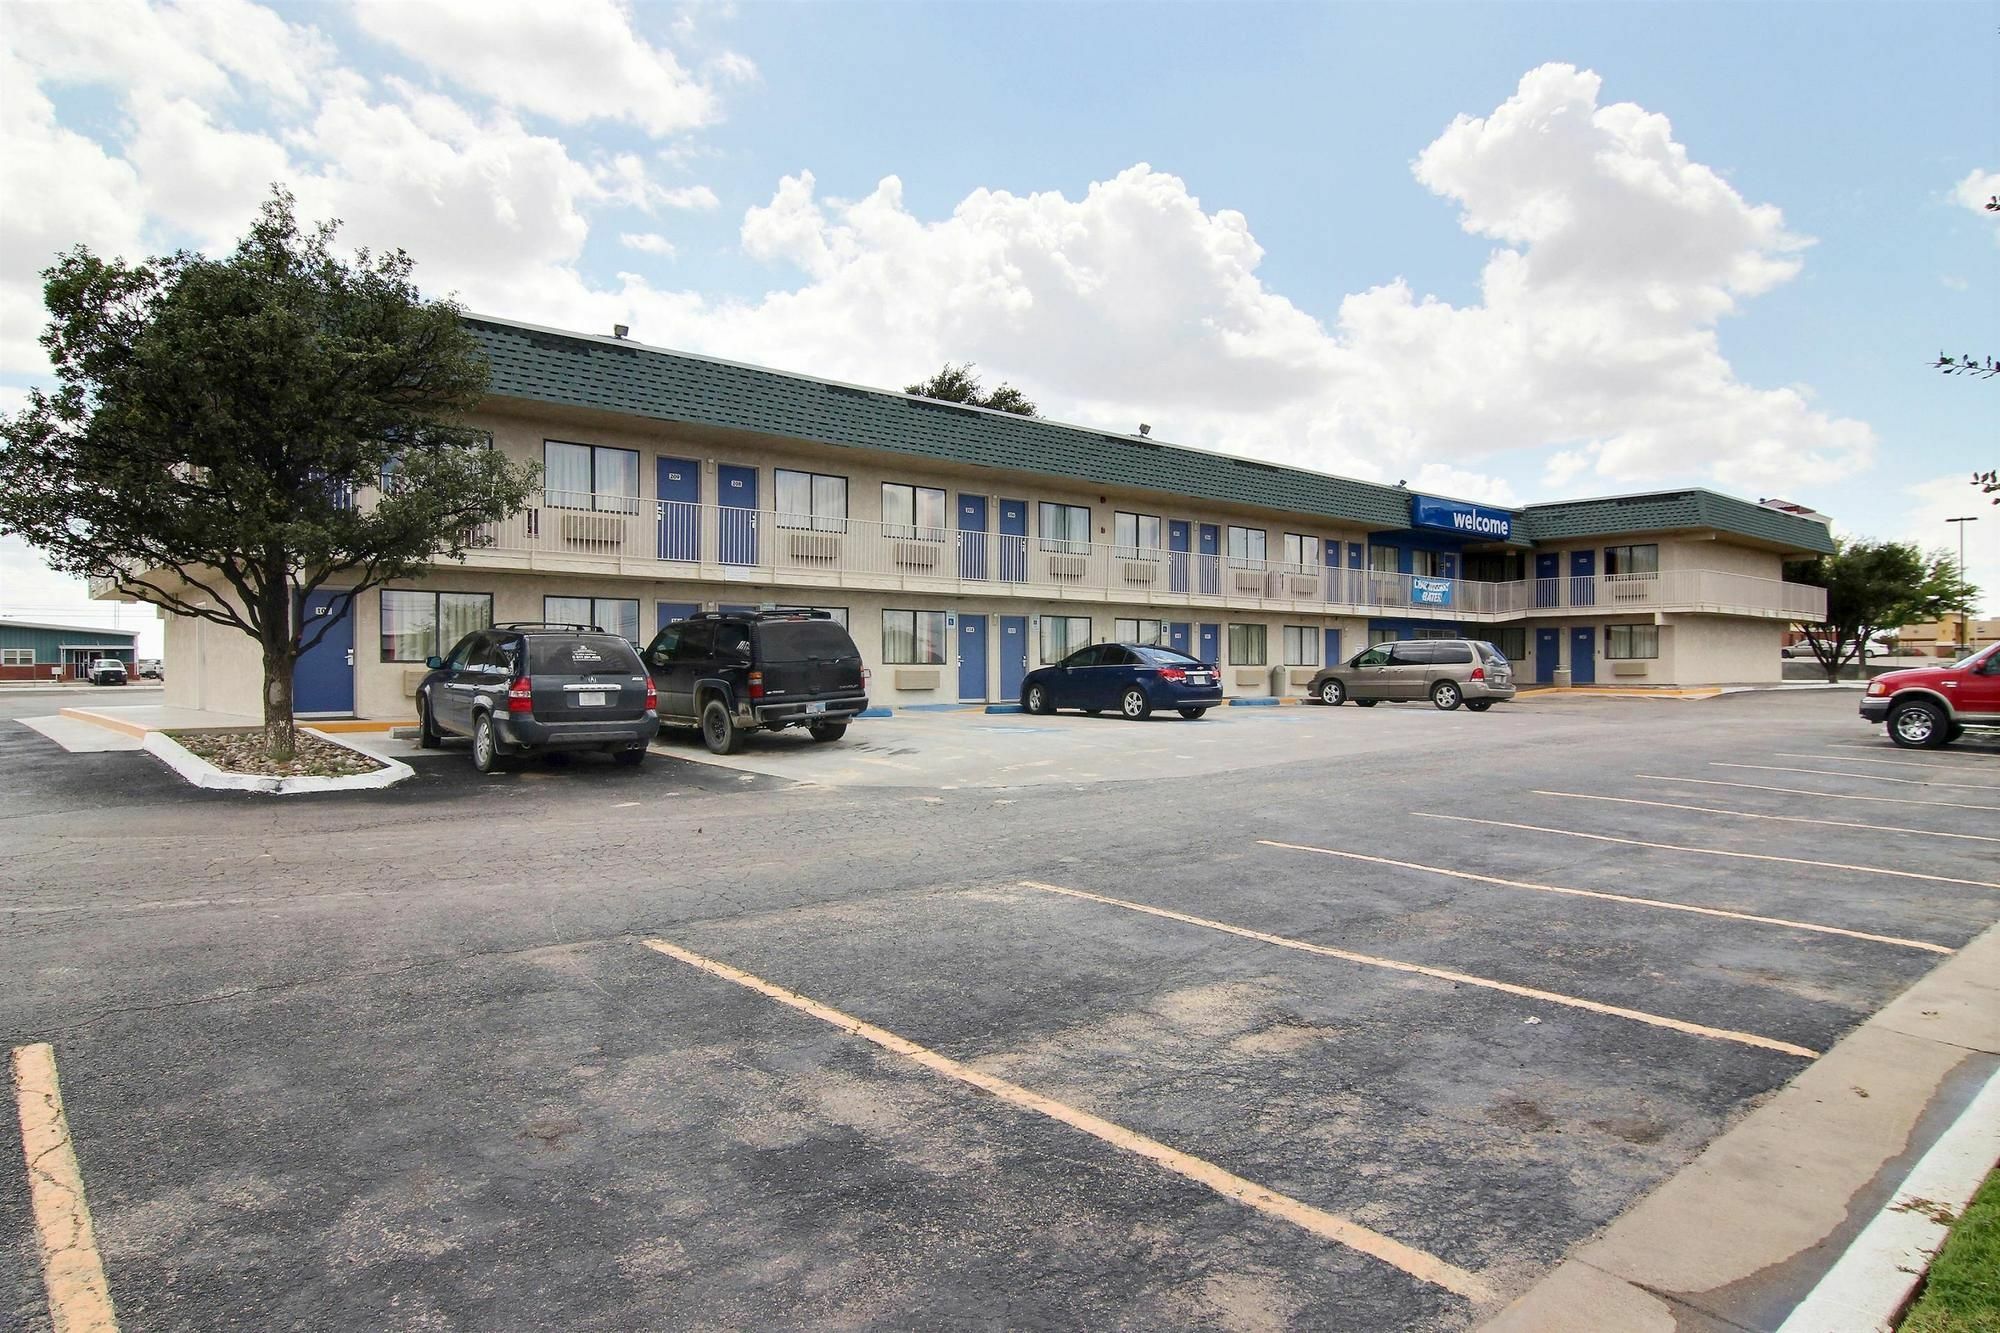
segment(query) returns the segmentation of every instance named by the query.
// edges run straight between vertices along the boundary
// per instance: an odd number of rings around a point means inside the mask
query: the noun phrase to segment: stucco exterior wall
[[[1776,683],[1783,679],[1780,647],[1784,626],[1774,622],[1714,616],[1671,616],[1662,638],[1670,631],[1674,646],[1673,669],[1678,684],[1691,685]]]
[[[262,657],[254,640],[235,629],[184,616],[166,616],[163,661],[165,673],[164,701],[167,705],[262,717]]]

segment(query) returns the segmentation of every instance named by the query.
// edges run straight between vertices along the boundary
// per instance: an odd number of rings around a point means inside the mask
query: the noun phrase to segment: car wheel
[[[472,756],[475,769],[482,774],[489,774],[499,769],[501,759],[498,742],[491,719],[487,714],[482,713],[474,719],[472,742]]]
[[[842,739],[848,729],[846,722],[822,722],[809,725],[809,733],[813,742],[828,743]]]
[[[645,747],[637,747],[612,752],[612,758],[613,764],[623,767],[637,767],[644,761],[648,752]]]
[[[1492,706],[1493,701],[1488,699],[1480,700],[1467,700],[1464,707],[1475,712],[1485,712]]]
[[[1433,704],[1439,711],[1451,711],[1457,709],[1463,701],[1462,693],[1456,683],[1448,680],[1436,682],[1429,695]]]
[[[419,714],[419,731],[418,742],[420,749],[436,749],[441,747],[442,737],[433,724],[428,697],[419,698],[418,710]]]
[[[1045,686],[1038,683],[1029,686],[1023,697],[1023,708],[1025,713],[1038,715],[1051,714],[1056,711]]]
[[[1946,743],[1948,725],[1941,709],[1935,704],[1920,699],[1896,705],[1888,717],[1888,731],[1893,743],[1905,748],[1935,748]]]
[[[1128,720],[1144,720],[1149,717],[1152,711],[1152,706],[1143,691],[1135,687],[1127,690],[1121,698],[1120,711]]]
[[[1355,699],[1354,702],[1357,707],[1366,708],[1371,708],[1381,701],[1370,699]]]
[[[1946,739],[1947,744],[1958,741],[1965,733],[1964,725],[1953,723],[1947,732]]]
[[[736,752],[740,743],[740,730],[725,703],[719,699],[710,699],[701,712],[701,730],[705,745],[713,754],[726,755]]]
[[[1178,710],[1182,717],[1189,720],[1195,720],[1201,718],[1207,711],[1206,707],[1198,706],[1196,707],[1183,707]]]
[[[1338,706],[1346,701],[1346,692],[1343,684],[1336,678],[1330,678],[1322,683],[1318,692],[1321,702],[1328,706]]]

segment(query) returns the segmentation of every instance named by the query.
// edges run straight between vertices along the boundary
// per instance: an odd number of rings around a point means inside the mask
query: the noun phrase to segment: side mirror
[[[439,656],[434,654],[426,657],[426,664],[427,668],[434,670],[441,668],[444,664],[443,659]]]

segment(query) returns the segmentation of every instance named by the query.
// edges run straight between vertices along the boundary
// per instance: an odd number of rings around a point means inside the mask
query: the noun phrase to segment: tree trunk
[[[264,657],[264,726],[266,755],[272,762],[288,762],[296,756],[297,734],[293,711],[293,674],[296,658],[289,652],[273,653],[267,650]]]

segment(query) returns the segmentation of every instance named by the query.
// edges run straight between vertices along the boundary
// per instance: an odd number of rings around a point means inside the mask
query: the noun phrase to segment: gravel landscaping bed
[[[371,773],[387,766],[374,757],[301,731],[298,736],[296,757],[288,763],[273,763],[266,758],[262,730],[184,731],[169,733],[181,746],[224,772],[276,777],[341,777]]]

